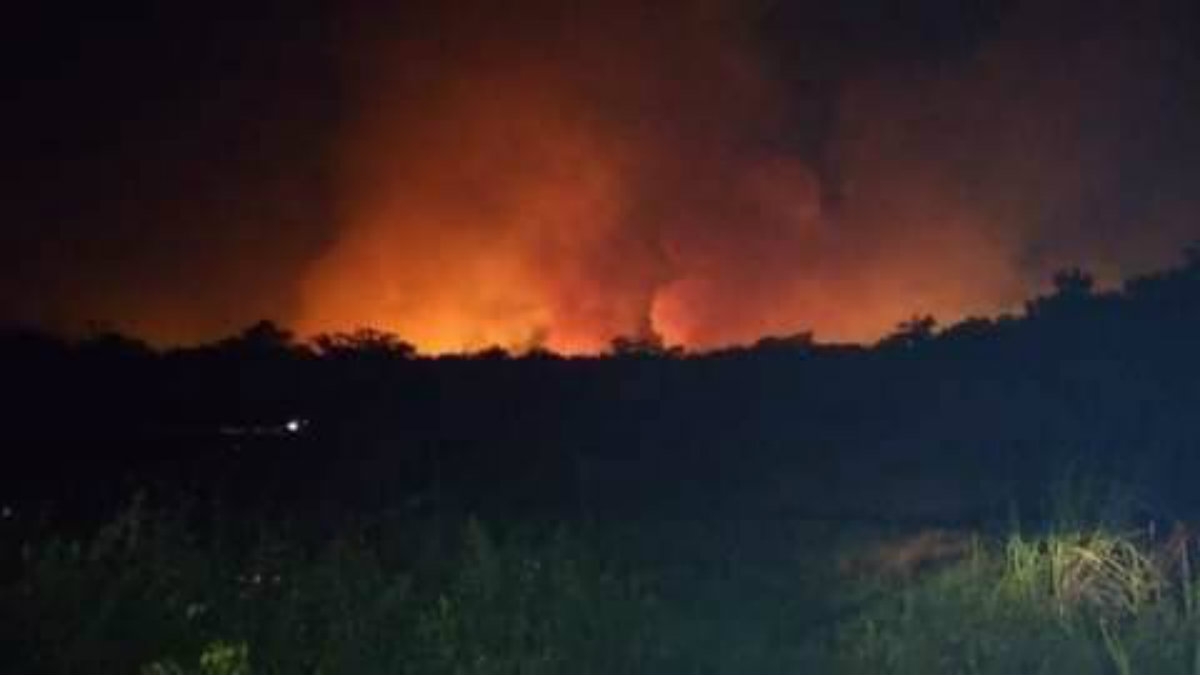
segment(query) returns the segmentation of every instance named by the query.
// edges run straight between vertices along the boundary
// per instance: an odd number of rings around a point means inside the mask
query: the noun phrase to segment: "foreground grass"
[[[1087,532],[1061,532],[1030,539],[1013,535],[966,560],[914,582],[896,585],[881,603],[837,626],[834,651],[846,669],[871,672],[1053,673],[1117,672],[1200,673],[1200,623],[1195,614],[1196,596],[1190,571],[1176,566],[1188,556],[1179,549],[1171,560],[1168,546],[1153,547],[1145,534],[1114,534],[1100,529]]]
[[[9,533],[0,605],[0,623],[6,626],[0,666],[4,672],[117,672],[214,674],[373,672],[516,673],[953,672],[1200,673],[1200,606],[1190,533],[1184,528],[1154,532],[1072,520],[1038,532],[916,532],[788,522],[651,522],[569,529],[563,524],[508,526],[469,520],[452,524],[382,517],[316,532],[277,521],[242,521],[151,510],[138,501],[98,532],[69,538],[46,533]]]
[[[631,672],[651,658],[641,649],[641,628],[655,610],[653,598],[631,574],[621,573],[557,532],[508,544],[496,539],[474,520],[463,524],[453,545],[439,551],[437,534],[414,529],[382,537],[364,525],[315,543],[285,527],[250,527],[200,538],[186,533],[195,529],[166,515],[147,513],[136,505],[87,541],[52,539],[22,546],[20,569],[3,589],[3,623],[16,629],[5,652],[5,672],[292,673],[345,672],[560,672],[577,669]]]

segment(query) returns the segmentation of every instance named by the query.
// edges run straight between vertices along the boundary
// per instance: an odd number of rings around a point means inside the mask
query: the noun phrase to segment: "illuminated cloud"
[[[822,340],[872,341],[915,314],[933,313],[944,321],[1020,307],[1061,266],[1084,265],[1106,283],[1171,261],[1196,234],[1197,148],[1191,91],[1169,2],[1018,2],[984,20],[955,47],[896,48],[897,40],[923,45],[931,6],[916,2],[900,27],[837,3],[738,2],[733,0],[421,1],[338,4],[328,32],[279,63],[269,35],[238,52],[272,62],[257,75],[200,80],[188,121],[123,122],[120,167],[101,159],[71,162],[75,185],[54,183],[59,166],[45,161],[29,181],[53,208],[9,212],[19,234],[5,233],[0,254],[15,281],[0,286],[0,310],[62,327],[99,319],[162,343],[212,338],[267,317],[292,325],[303,335],[368,326],[394,332],[427,352],[539,345],[566,352],[599,352],[614,338],[656,332],[670,344],[703,349],[809,330]],[[110,118],[127,120],[115,103]]]

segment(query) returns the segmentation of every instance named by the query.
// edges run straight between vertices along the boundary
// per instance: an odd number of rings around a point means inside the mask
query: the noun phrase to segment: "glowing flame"
[[[340,236],[305,278],[299,329],[307,333],[369,326],[394,332],[428,352],[539,345],[563,352],[599,352],[615,337],[656,332],[669,344],[700,348],[751,342],[765,335],[813,331],[820,340],[874,340],[917,313],[934,313],[944,321],[1014,307],[1031,289],[1035,268],[1020,263],[1056,198],[1060,214],[1078,208],[1084,158],[1064,130],[1078,124],[1090,100],[1077,87],[1061,102],[1056,94],[1095,64],[1096,100],[1109,102],[1103,65],[1085,61],[1063,74],[1012,68],[1029,48],[995,47],[946,78],[866,79],[846,85],[823,154],[837,169],[839,189],[827,191],[811,157],[789,145],[795,96],[773,79],[733,2],[714,0],[671,3],[670,13],[616,0],[545,5],[544,21],[515,20],[485,3],[454,18],[432,10],[438,40],[415,37],[422,24],[401,36],[378,35],[352,64],[373,66],[361,83],[359,114],[345,130]],[[1034,100],[1013,99],[1011,90],[1038,87]],[[821,195],[842,193],[832,210]],[[1049,255],[1037,265],[1051,268],[1058,262]]]

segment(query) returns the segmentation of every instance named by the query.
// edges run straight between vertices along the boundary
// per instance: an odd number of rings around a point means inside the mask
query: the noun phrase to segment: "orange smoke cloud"
[[[847,83],[835,127],[826,130],[842,196],[831,205],[814,162],[788,145],[790,112],[804,105],[769,74],[753,32],[753,17],[726,1],[629,2],[527,3],[518,17],[498,3],[469,3],[451,16],[432,7],[404,10],[392,21],[370,17],[346,60],[357,95],[356,110],[343,129],[338,237],[304,277],[298,327],[304,334],[368,326],[393,331],[428,352],[541,345],[563,352],[596,352],[618,336],[656,332],[670,344],[709,348],[810,329],[823,340],[873,340],[915,313],[932,313],[945,320],[1014,307],[1058,263],[1074,262],[1051,254],[1030,262],[1031,246],[1060,220],[1082,214],[1088,190],[1110,185],[1117,170],[1097,172],[1084,149],[1107,147],[1071,135],[1088,124],[1088,105],[1109,101],[1129,78],[1098,49],[1064,62],[1034,50],[1060,67],[1047,73],[1023,56],[1030,44],[986,46],[975,58],[930,78],[892,72]]]
[[[564,352],[599,351],[614,337],[646,331],[656,293],[679,272],[667,253],[671,212],[686,202],[663,192],[678,190],[677,144],[694,144],[699,155],[722,150],[730,105],[715,90],[703,94],[700,77],[711,75],[732,86],[740,105],[755,105],[757,77],[723,47],[708,56],[698,47],[714,37],[724,11],[710,5],[673,15],[677,39],[660,46],[654,31],[658,11],[631,4],[585,8],[560,15],[545,3],[545,22],[511,19],[486,10],[462,13],[451,25],[438,24],[444,44],[386,36],[369,51],[371,64],[386,64],[377,78],[366,78],[362,117],[350,125],[343,235],[305,281],[307,308],[298,323],[306,333],[365,323],[396,332],[428,352],[538,344]],[[691,106],[695,118],[687,129],[674,126],[674,117]],[[695,167],[703,170],[714,160],[699,157]]]
[[[601,259],[607,249],[626,251],[622,218],[627,199],[617,150],[580,120],[558,118],[571,104],[546,81],[497,76],[453,83],[422,104],[422,119],[407,119],[401,129],[377,131],[378,153],[360,185],[351,186],[344,235],[315,268],[307,283],[309,311],[301,327],[322,330],[364,324],[391,330],[432,352],[546,341],[557,350],[597,349],[596,336],[622,330],[639,315],[622,285],[636,286],[637,279],[622,279],[620,266],[637,262],[613,260],[612,293],[598,294],[584,262]]]

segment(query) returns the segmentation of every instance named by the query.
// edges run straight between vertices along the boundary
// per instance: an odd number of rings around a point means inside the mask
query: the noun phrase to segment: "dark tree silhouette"
[[[654,331],[646,331],[642,336],[620,336],[613,339],[610,345],[610,353],[614,356],[620,357],[639,356],[653,356],[667,354],[668,350],[662,337]]]
[[[264,354],[281,354],[291,352],[298,347],[293,333],[269,320],[262,320],[247,328],[237,335],[219,342],[217,348],[237,353]]]
[[[814,334],[810,331],[781,336],[770,336],[759,339],[754,345],[752,349],[776,352],[809,353],[815,345]]]
[[[899,324],[893,333],[885,337],[878,343],[881,348],[908,348],[927,343],[933,339],[938,324],[936,319],[930,315],[917,315]]]
[[[206,484],[253,500],[281,494],[315,503],[370,500],[381,507],[401,504],[438,486],[440,504],[481,512],[564,506],[578,512],[579,496],[570,494],[581,461],[607,465],[627,473],[586,495],[591,515],[667,504],[676,510],[742,508],[751,497],[778,511],[814,509],[841,515],[865,491],[898,479],[941,480],[947,491],[974,475],[972,500],[1036,498],[1054,467],[1074,458],[1118,474],[1135,459],[1161,499],[1200,510],[1192,478],[1200,469],[1200,429],[1192,419],[1200,404],[1200,256],[1190,252],[1186,263],[1101,292],[1081,269],[1056,274],[1053,291],[1028,303],[1024,314],[967,320],[942,328],[930,316],[914,316],[874,346],[819,344],[807,333],[761,339],[755,346],[685,354],[649,331],[613,341],[611,352],[599,357],[566,357],[535,349],[519,355],[496,350],[442,357],[423,357],[400,337],[372,329],[328,334],[302,344],[284,328],[264,321],[215,344],[159,351],[115,335],[74,343],[29,331],[0,331],[6,405],[0,430],[13,470],[6,481],[25,492],[50,491],[77,500],[78,484],[63,488],[62,467],[85,466],[88,486],[103,486],[130,471]],[[231,420],[246,428],[270,427],[299,415],[312,422],[304,434],[269,435],[252,450],[247,439],[231,454],[219,429]],[[877,506],[889,517],[905,505],[894,502]],[[146,429],[182,429],[197,433],[163,435]]]
[[[1051,295],[1036,298],[1027,303],[1026,312],[1031,318],[1052,315],[1064,316],[1081,311],[1096,297],[1094,291],[1094,278],[1088,273],[1078,268],[1069,268],[1055,273],[1052,280],[1054,289]]]
[[[414,346],[391,333],[369,328],[361,328],[349,333],[335,333],[319,335],[312,340],[320,355],[332,357],[353,357],[409,359],[417,354]]]

